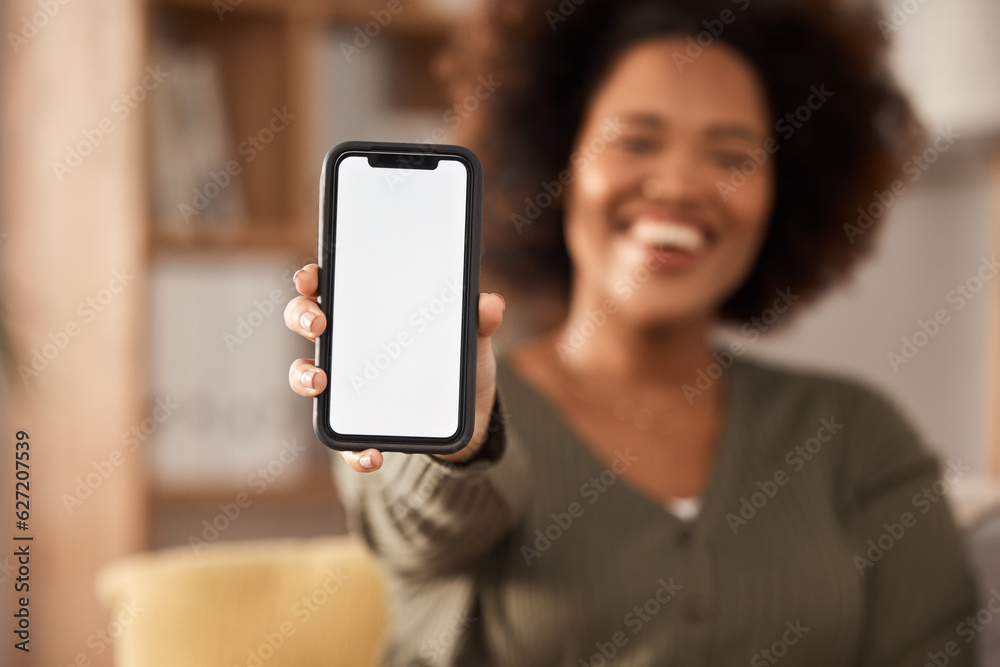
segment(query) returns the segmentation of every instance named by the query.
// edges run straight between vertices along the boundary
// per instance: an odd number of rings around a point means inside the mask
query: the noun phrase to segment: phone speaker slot
[[[369,155],[368,161],[371,167],[378,168],[416,169],[431,170],[436,169],[441,158],[437,156],[422,154],[409,154],[386,153],[382,154]]]

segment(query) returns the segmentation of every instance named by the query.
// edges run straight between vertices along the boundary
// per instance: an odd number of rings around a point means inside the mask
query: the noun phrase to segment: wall
[[[974,145],[955,147],[954,153],[946,154],[890,209],[888,224],[880,240],[878,253],[861,268],[852,284],[809,309],[791,328],[748,346],[752,353],[771,359],[855,374],[884,388],[917,421],[932,445],[945,457],[973,463],[978,470],[984,468],[992,412],[996,410],[996,396],[990,396],[989,358],[999,334],[991,329],[991,317],[997,305],[999,280],[995,278],[969,300],[951,291],[975,277],[984,257],[996,256],[996,184],[991,171],[990,153]],[[905,358],[903,336],[912,340],[921,329],[919,322],[931,320],[939,309],[945,309],[948,319],[911,360]],[[896,353],[906,363],[891,363],[889,353]]]

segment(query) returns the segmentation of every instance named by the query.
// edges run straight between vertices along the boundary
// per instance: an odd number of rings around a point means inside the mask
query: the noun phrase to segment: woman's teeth
[[[706,244],[706,239],[703,232],[690,226],[666,221],[638,220],[632,226],[630,232],[635,239],[644,244],[656,246],[665,246],[682,250],[691,253],[695,253],[703,249]]]

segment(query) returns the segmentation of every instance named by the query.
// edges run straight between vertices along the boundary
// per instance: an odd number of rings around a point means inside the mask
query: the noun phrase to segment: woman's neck
[[[631,321],[619,310],[612,314],[592,307],[571,305],[567,318],[545,336],[546,343],[554,349],[566,371],[618,386],[628,386],[640,390],[661,391],[680,388],[698,381],[699,374],[715,362],[710,336],[715,319],[708,316],[679,323],[649,325]]]

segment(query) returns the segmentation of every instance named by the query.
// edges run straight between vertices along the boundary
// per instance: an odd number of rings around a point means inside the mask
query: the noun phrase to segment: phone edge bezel
[[[459,145],[363,141],[349,141],[337,144],[327,152],[322,164],[320,181],[318,246],[317,261],[319,265],[319,303],[330,324],[330,281],[326,279],[326,269],[331,266],[334,247],[330,239],[333,225],[331,208],[335,199],[335,177],[337,163],[346,153],[401,152],[447,156],[461,159],[469,169],[469,182],[466,212],[465,268],[463,279],[470,289],[464,290],[461,347],[462,358],[459,426],[455,434],[447,438],[436,438],[420,436],[352,436],[335,432],[323,417],[329,411],[329,389],[325,389],[313,399],[313,428],[317,438],[326,446],[337,451],[360,451],[373,447],[381,451],[395,451],[407,453],[449,454],[462,450],[472,439],[475,423],[476,347],[478,339],[478,301],[481,263],[482,167],[478,157],[469,149]],[[320,336],[315,339],[314,363],[325,370],[330,360],[328,337]]]

